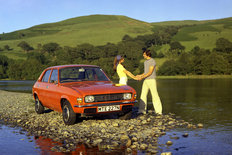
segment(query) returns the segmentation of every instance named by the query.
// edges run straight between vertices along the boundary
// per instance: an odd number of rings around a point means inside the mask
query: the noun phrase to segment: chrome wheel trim
[[[64,120],[67,122],[70,116],[70,112],[68,106],[66,104],[63,109],[64,113]]]
[[[40,103],[38,99],[39,98],[36,98],[35,103],[35,110],[38,111],[40,104]]]

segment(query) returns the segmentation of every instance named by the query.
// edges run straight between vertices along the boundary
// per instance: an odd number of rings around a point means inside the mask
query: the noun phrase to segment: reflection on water
[[[232,150],[232,109],[232,79],[158,79],[157,82],[158,92],[162,102],[164,113],[174,113],[183,119],[195,123],[204,123],[204,129],[189,130],[177,129],[169,131],[165,136],[159,138],[159,143],[164,147],[161,147],[159,153],[169,151],[175,154],[229,154]],[[0,89],[12,91],[16,91],[31,92],[31,88],[34,82],[35,81],[0,81]],[[38,140],[36,139],[35,144],[31,143],[29,145],[40,145],[42,152],[49,149],[44,148],[50,146],[43,138]],[[142,82],[129,81],[129,85],[133,87],[137,92],[139,100],[141,90]],[[153,109],[153,105],[151,103],[151,97],[149,93],[148,102],[150,102],[147,109]],[[166,141],[171,140],[173,141],[173,145],[169,146],[166,146]],[[190,135],[186,138],[181,135],[186,132]],[[79,146],[87,152],[92,152],[83,146]],[[36,150],[27,150],[31,153],[36,152]],[[172,137],[179,137],[178,139],[170,139]],[[2,137],[2,131],[0,127],[0,133]],[[0,142],[0,149],[2,147],[1,140]],[[9,132],[4,134],[10,136]],[[40,144],[44,143],[43,148]],[[15,144],[16,147],[21,144]],[[15,139],[12,136],[11,139]]]
[[[53,153],[55,152],[51,151],[53,147],[62,147],[62,144],[57,142],[52,141],[51,139],[40,136],[40,137],[35,138],[35,142],[37,146],[41,149],[41,154],[52,154],[61,155],[66,154],[68,153],[57,152]],[[100,155],[109,154],[103,150],[102,151],[97,148],[99,147],[89,148],[83,144],[81,144],[76,146],[76,149],[69,153],[67,154],[72,155],[85,155],[89,154],[93,155],[102,154]],[[123,154],[125,153],[121,151],[123,150],[112,150],[110,153],[112,154],[116,154],[118,155]]]

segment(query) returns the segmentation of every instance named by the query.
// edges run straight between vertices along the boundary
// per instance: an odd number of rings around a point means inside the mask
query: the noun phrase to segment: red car
[[[124,115],[131,111],[136,101],[136,91],[132,88],[130,86],[124,85],[113,84],[100,67],[92,65],[65,65],[61,66],[56,66],[50,67],[44,70],[37,81],[33,87],[33,94],[35,101],[35,111],[39,114],[44,113],[44,107],[57,111],[62,112],[63,118],[64,123],[68,125],[74,124],[77,118],[86,116],[91,115],[102,114],[117,113],[121,115]]]

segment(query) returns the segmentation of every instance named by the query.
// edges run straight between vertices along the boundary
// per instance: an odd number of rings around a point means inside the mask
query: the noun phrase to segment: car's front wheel
[[[66,125],[73,125],[76,121],[76,114],[73,110],[69,102],[68,101],[64,101],[64,103],[62,109],[63,120]]]
[[[44,113],[44,107],[39,100],[39,99],[36,95],[35,98],[35,109],[36,113],[40,114]]]

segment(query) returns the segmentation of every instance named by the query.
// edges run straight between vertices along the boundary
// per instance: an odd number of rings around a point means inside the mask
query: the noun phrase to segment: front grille
[[[132,105],[127,105],[122,107],[122,111],[125,113],[131,111],[132,111]]]
[[[96,113],[96,108],[86,108],[88,109],[84,109],[84,113]]]
[[[94,95],[94,102],[99,102],[112,101],[116,101],[123,100],[123,93],[119,93],[121,94],[108,94],[98,95]]]

